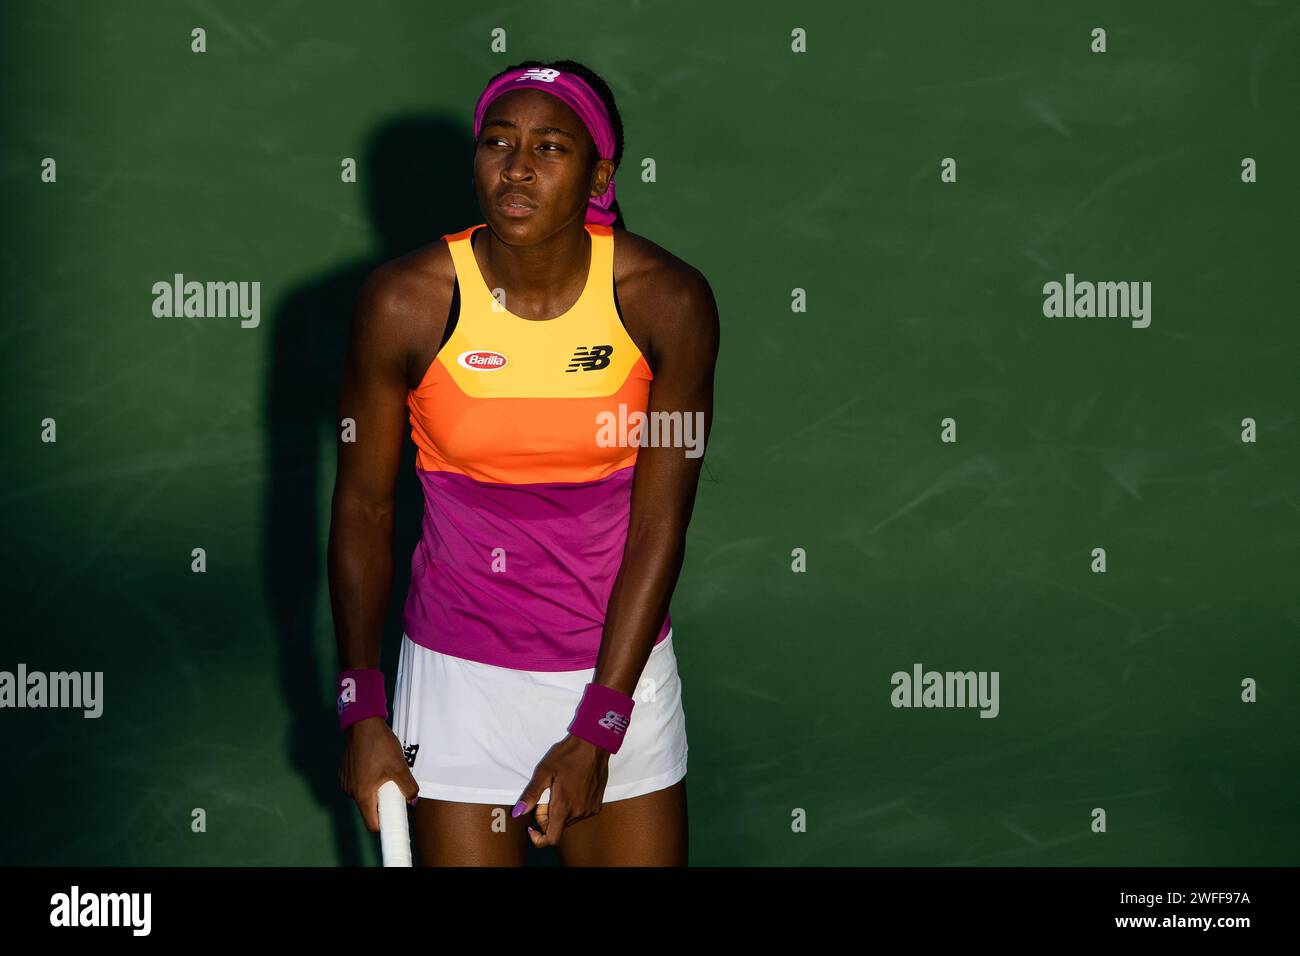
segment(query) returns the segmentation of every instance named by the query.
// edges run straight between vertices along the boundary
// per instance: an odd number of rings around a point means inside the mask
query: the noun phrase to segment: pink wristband
[[[371,717],[388,717],[384,679],[382,672],[376,669],[350,669],[339,672],[337,706],[340,730],[344,730],[353,723]]]
[[[604,685],[588,683],[568,731],[614,754],[618,752],[623,742],[635,702],[632,698]]]

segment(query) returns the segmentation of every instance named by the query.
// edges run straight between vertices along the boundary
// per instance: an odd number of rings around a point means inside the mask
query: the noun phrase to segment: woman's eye
[[[494,137],[484,140],[484,145],[494,145],[505,142],[502,138]],[[550,143],[544,143],[540,146],[549,148],[556,151],[563,151],[563,147],[558,144]]]

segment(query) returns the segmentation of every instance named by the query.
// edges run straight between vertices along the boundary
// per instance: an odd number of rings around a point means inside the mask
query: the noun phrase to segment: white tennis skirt
[[[596,669],[550,672],[516,670],[451,656],[419,645],[403,633],[395,691],[392,725],[423,798],[513,806],[531,779],[537,764],[551,748],[565,737],[586,685]],[[681,690],[671,632],[652,650],[634,695],[635,705],[623,745],[609,760],[604,803],[630,798],[671,786],[686,775],[688,750]],[[549,787],[537,802],[550,802]]]

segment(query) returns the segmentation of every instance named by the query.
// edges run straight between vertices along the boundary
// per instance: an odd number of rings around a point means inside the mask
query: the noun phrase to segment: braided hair
[[[551,68],[574,74],[588,83],[601,99],[609,115],[615,139],[615,147],[612,160],[617,168],[621,161],[624,147],[623,124],[612,92],[605,80],[584,64],[570,60],[560,60],[549,62],[528,60],[510,66],[496,74],[492,79],[514,70],[524,68]],[[617,197],[610,208],[616,217],[612,228],[626,229]]]

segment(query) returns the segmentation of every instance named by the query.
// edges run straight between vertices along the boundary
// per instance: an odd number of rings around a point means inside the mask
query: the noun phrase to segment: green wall
[[[15,2],[0,8],[0,309],[3,632],[0,669],[103,671],[104,713],[1,709],[0,864],[374,864],[377,846],[338,787],[333,635],[325,571],[337,384],[353,296],[376,264],[481,220],[469,182],[472,104],[490,75],[520,59],[578,58],[609,80],[624,116],[627,152],[616,180],[627,225],[704,271],[718,298],[723,331],[713,434],[672,614],[689,737],[692,864],[1296,864],[1299,849],[1300,343],[1295,309],[1300,11],[1295,4],[965,3],[451,5],[244,0],[214,4]],[[261,282],[261,320],[154,317],[151,285],[173,277]],[[1000,711],[891,707],[892,673],[924,668],[999,672]],[[1088,280],[1151,282],[1151,320],[1043,316],[1043,284]],[[409,441],[401,483],[386,671],[395,674],[405,565],[417,537],[421,505]],[[358,159],[359,182],[340,182],[342,158]],[[207,53],[190,52],[192,28],[207,29]],[[207,573],[190,572],[192,548],[207,549]],[[1242,157],[1258,161],[1258,182],[1241,182]],[[190,832],[192,808],[207,810],[207,833]],[[1107,52],[1090,52],[1092,28],[1107,29]],[[1258,681],[1258,702],[1241,701],[1243,678]],[[957,160],[957,182],[940,181],[943,158]],[[57,160],[57,183],[40,181],[45,157]],[[492,29],[506,30],[508,52],[491,51]],[[643,158],[655,159],[657,182],[641,181]]]

